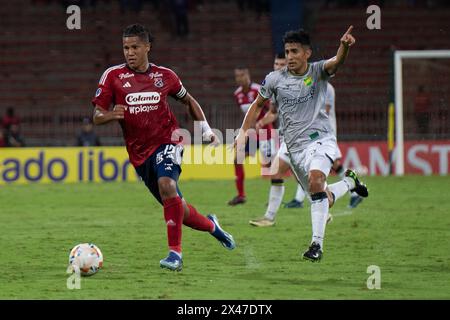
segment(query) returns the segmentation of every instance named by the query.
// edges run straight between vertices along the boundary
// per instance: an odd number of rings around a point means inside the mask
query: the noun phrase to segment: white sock
[[[328,218],[329,204],[328,198],[324,198],[326,199],[316,200],[312,201],[311,206],[311,212],[312,228],[313,232],[312,241],[320,244],[322,251],[323,249],[323,243],[327,218]]]
[[[305,193],[301,185],[299,183],[297,186],[296,196],[295,194],[295,200],[297,200],[299,202],[303,202],[303,201],[305,197]]]
[[[265,212],[265,217],[270,220],[274,220],[276,216],[278,210],[281,204],[284,194],[285,190],[285,186],[283,185],[272,185],[270,189],[269,198],[269,202],[266,213]]]
[[[355,182],[352,178],[348,177],[345,177],[341,180],[348,184],[349,190],[354,189],[356,185],[355,186]]]
[[[344,195],[350,190],[349,187],[348,183],[343,180],[339,181],[339,182],[329,185],[328,188],[334,195],[336,200],[340,198]]]
[[[351,196],[352,198],[355,197],[359,197],[359,196],[356,192],[352,191],[354,192],[351,192]]]

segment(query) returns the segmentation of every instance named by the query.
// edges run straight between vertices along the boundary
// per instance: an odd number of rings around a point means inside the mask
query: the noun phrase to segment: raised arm
[[[336,56],[326,61],[324,67],[329,75],[335,74],[338,69],[344,62],[349,52],[349,48],[354,44],[356,40],[351,34],[353,27],[354,26],[350,26],[343,36],[341,37],[340,41],[340,45],[337,52]]]

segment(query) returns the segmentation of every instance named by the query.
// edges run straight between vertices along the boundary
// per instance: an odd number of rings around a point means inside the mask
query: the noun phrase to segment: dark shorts
[[[183,147],[181,145],[169,144],[163,144],[157,148],[147,160],[143,164],[136,168],[137,173],[142,179],[147,187],[155,198],[162,204],[162,200],[159,192],[158,183],[158,179],[161,177],[169,177],[176,181],[177,185],[177,193],[182,199],[182,195],[178,187],[178,180],[181,173],[181,163],[183,151]]]

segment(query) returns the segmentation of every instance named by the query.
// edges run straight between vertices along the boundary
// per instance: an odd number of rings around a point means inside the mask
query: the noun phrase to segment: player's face
[[[285,43],[285,54],[288,66],[289,71],[296,73],[300,73],[304,72],[307,66],[307,62],[312,53],[310,48],[303,46],[299,43]]]
[[[148,54],[150,50],[150,44],[143,41],[138,37],[123,37],[123,48],[125,60],[129,67],[135,70],[140,71],[146,71],[148,64]]]
[[[235,72],[235,80],[237,85],[242,86],[246,86],[250,84],[250,76],[248,70],[244,69],[235,69],[234,74]]]
[[[274,67],[273,65],[274,71],[275,71],[279,70],[286,66],[287,62],[286,59],[275,58],[274,63]]]

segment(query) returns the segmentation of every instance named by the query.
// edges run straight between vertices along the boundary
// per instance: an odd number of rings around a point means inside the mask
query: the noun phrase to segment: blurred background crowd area
[[[92,111],[91,101],[102,73],[110,66],[123,63],[122,42],[122,29],[129,24],[140,23],[148,26],[155,38],[150,56],[150,62],[173,69],[180,77],[188,91],[200,102],[212,127],[222,130],[239,128],[244,115],[234,101],[233,93],[235,89],[234,68],[245,66],[249,68],[253,82],[260,83],[272,69],[274,55],[282,49],[282,36],[285,31],[302,27],[310,32],[313,45],[313,61],[332,57],[338,48],[340,36],[352,24],[357,42],[344,66],[331,81],[336,90],[336,110],[339,141],[370,140],[385,140],[387,133],[387,107],[393,96],[392,83],[392,55],[394,50],[450,49],[450,1],[354,1],[194,0],[120,0],[48,1],[42,0],[2,1],[0,15],[0,92],[0,109],[1,121],[0,146],[59,146],[80,145],[79,137],[88,127]],[[405,61],[403,70],[405,138],[410,139],[450,139],[450,59],[414,59]],[[123,139],[118,124],[94,128],[103,145],[123,145]],[[81,7],[81,30],[70,30],[65,26],[68,15],[65,10],[71,3]],[[381,30],[369,30],[366,25],[368,14],[365,9],[373,3],[381,7]],[[174,100],[171,105],[182,127],[192,130],[193,124],[184,106]]]

